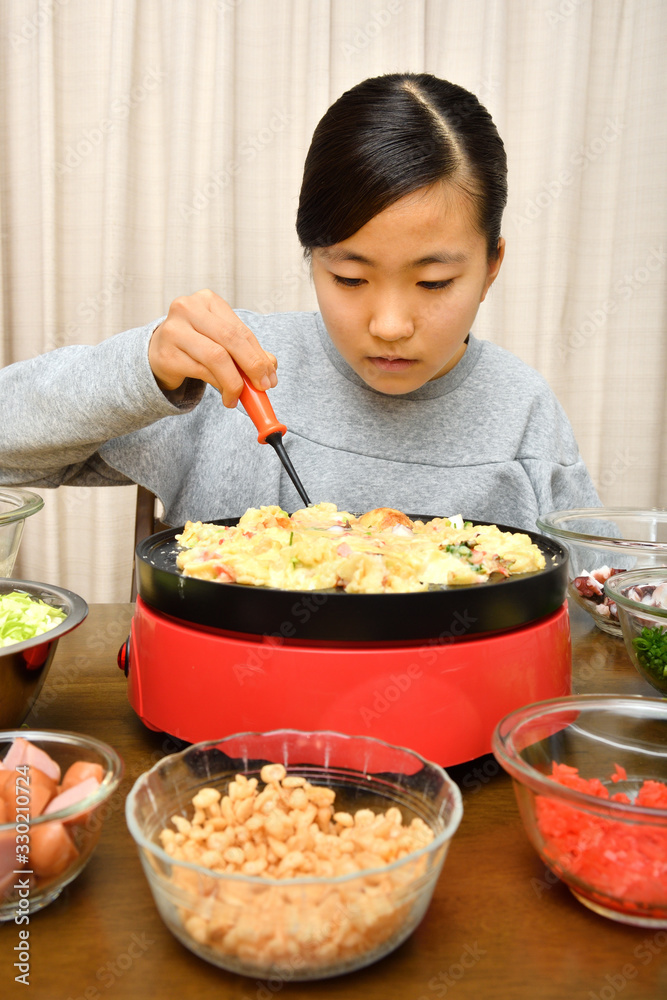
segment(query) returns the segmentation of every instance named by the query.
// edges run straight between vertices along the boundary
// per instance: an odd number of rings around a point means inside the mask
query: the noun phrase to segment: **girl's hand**
[[[274,355],[264,351],[250,329],[244,325],[226,302],[210,290],[202,290],[192,295],[179,297],[171,303],[167,317],[152,335],[148,352],[150,367],[162,390],[176,390],[188,376],[205,381],[220,391],[225,407],[234,408],[244,386],[236,364],[247,374],[256,388],[265,390],[277,384],[277,361]]]

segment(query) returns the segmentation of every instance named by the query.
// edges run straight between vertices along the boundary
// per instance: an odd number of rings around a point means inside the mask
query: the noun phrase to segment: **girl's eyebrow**
[[[468,262],[469,256],[461,251],[451,251],[443,250],[428,255],[408,263],[404,269],[408,269],[421,267],[435,263],[440,263],[446,265],[458,264]],[[352,261],[361,263],[371,267],[377,267],[376,262],[354,251],[334,246],[319,248],[322,257],[331,262]]]
[[[418,267],[427,265],[433,263],[441,263],[446,265],[464,263],[468,261],[469,257],[466,253],[462,252],[440,251],[411,262],[410,267]]]
[[[373,266],[377,266],[370,259],[362,255],[340,247],[332,246],[318,248],[322,257],[332,262],[350,261],[354,261]]]

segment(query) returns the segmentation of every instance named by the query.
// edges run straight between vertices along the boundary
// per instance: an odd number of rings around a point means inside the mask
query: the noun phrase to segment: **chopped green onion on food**
[[[470,546],[464,543],[459,544],[446,544],[441,547],[447,552],[457,557],[470,562],[472,555],[472,550]]]
[[[0,596],[0,648],[30,639],[52,629],[68,616],[65,612],[27,594],[20,591],[14,591]]]

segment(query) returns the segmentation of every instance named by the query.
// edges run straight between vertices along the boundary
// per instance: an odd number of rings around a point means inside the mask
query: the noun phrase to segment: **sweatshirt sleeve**
[[[519,458],[535,492],[539,514],[556,510],[602,506],[587,468],[580,455],[571,425],[562,407],[552,392],[545,387],[545,391],[534,401],[521,446]]]
[[[199,380],[189,379],[174,393],[163,394],[152,373],[148,359],[148,342],[159,321],[116,335],[95,346],[68,346],[0,370],[0,485],[55,487],[65,483],[84,486],[129,483],[129,479],[106,464],[97,451],[105,442],[145,427],[164,417],[191,411],[201,398],[205,387]]]

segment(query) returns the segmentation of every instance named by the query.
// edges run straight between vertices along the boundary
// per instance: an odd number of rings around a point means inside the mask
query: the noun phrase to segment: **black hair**
[[[329,246],[347,239],[385,208],[412,191],[445,179],[463,190],[472,200],[476,228],[486,237],[489,258],[497,257],[502,215],[507,199],[507,164],[504,146],[491,117],[473,94],[457,85],[426,74],[403,73],[370,78],[344,93],[328,110],[316,127],[305,164],[296,222],[298,237],[307,254],[315,247]]]

